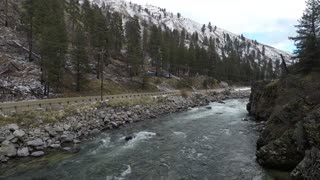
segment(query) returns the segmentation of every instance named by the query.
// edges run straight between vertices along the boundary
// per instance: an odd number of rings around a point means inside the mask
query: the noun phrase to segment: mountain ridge
[[[287,63],[291,65],[292,54],[283,50],[278,49],[269,45],[260,43],[254,40],[247,38],[242,35],[238,35],[229,31],[212,24],[214,29],[211,33],[206,24],[206,30],[203,34],[201,31],[203,25],[191,19],[182,16],[180,17],[176,14],[169,12],[167,12],[165,8],[163,8],[149,4],[144,5],[140,5],[135,3],[128,2],[124,0],[89,0],[93,3],[101,7],[104,6],[110,10],[115,12],[119,12],[124,15],[124,19],[129,17],[138,16],[140,20],[148,21],[158,26],[165,26],[171,29],[171,30],[175,29],[181,32],[184,28],[187,33],[191,34],[195,32],[199,33],[199,43],[202,44],[206,36],[208,38],[213,38],[221,43],[216,43],[217,52],[222,57],[222,49],[226,46],[227,42],[226,38],[227,34],[233,42],[238,41],[241,43],[246,43],[246,49],[249,43],[254,46],[249,47],[249,51],[243,53],[242,56],[249,55],[254,51],[256,55],[258,54],[262,54],[263,48],[264,46],[265,50],[265,55],[267,60],[270,59],[275,63],[276,60],[280,60],[280,53],[284,56]],[[259,58],[255,58],[256,63]],[[227,52],[225,56],[228,56]],[[146,12],[148,9],[149,13]]]

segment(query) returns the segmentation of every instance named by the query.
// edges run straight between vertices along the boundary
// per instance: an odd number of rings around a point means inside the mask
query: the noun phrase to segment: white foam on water
[[[122,177],[124,177],[132,173],[132,170],[130,165],[127,165],[127,169],[123,172],[121,174]]]
[[[186,138],[188,136],[183,132],[174,132],[175,135],[181,137]]]
[[[230,129],[221,129],[222,132],[229,136],[231,135]]]
[[[100,151],[104,149],[108,148],[112,146],[111,143],[111,138],[109,137],[104,138],[106,139],[101,139],[99,142],[100,144],[97,148],[91,151],[89,151],[89,155],[95,155]]]
[[[147,132],[144,131],[137,133],[134,133],[133,139],[129,141],[128,142],[124,147],[125,148],[132,148],[137,144],[142,141],[145,140],[153,138],[153,136],[156,136],[156,133],[151,132]]]
[[[203,136],[203,137],[204,140],[208,140],[210,138],[206,136]]]

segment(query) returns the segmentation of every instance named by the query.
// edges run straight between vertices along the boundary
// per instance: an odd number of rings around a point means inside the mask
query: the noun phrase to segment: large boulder
[[[30,155],[34,157],[39,157],[44,155],[45,153],[42,151],[37,151],[35,152],[34,152]]]
[[[23,147],[23,148],[18,149],[17,154],[19,157],[26,157],[30,155],[29,150],[27,147]]]
[[[13,132],[19,129],[19,126],[16,124],[9,124],[8,127],[9,130]]]
[[[22,138],[26,133],[22,130],[15,130],[13,133],[14,136],[18,138]]]
[[[4,155],[8,157],[13,157],[17,155],[17,150],[14,144],[13,144],[9,142],[8,143],[2,144],[2,150]]]
[[[45,144],[43,140],[39,138],[38,139],[32,140],[27,142],[27,145],[30,146],[36,147],[39,146],[43,146]]]
[[[290,170],[294,169],[299,162],[303,159],[303,153],[299,151],[298,151],[297,147],[293,138],[293,132],[291,131],[287,131],[289,132],[284,133],[281,138],[272,141],[267,144],[259,149],[256,154],[257,156],[257,161],[262,165],[269,168],[275,168],[283,170]]]
[[[292,172],[291,175],[293,180],[301,180],[306,179],[315,180],[319,180],[320,178],[320,151],[319,149],[314,147],[310,151],[306,151],[305,157],[304,158]]]
[[[257,161],[262,165],[266,167],[279,169],[292,170],[292,177],[295,179],[319,179],[320,169],[319,163],[320,131],[320,91],[318,90],[320,87],[319,74],[310,74],[306,75],[296,74],[291,74],[279,80],[271,82],[261,82],[255,83],[252,87],[252,92],[250,98],[250,102],[247,107],[250,115],[254,116],[257,121],[266,121],[265,126],[257,142]]]

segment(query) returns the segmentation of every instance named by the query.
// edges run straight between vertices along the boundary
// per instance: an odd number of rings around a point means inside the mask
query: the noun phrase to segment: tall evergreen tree
[[[119,12],[115,12],[112,14],[111,25],[111,32],[109,33],[112,33],[112,41],[111,39],[113,46],[113,52],[116,54],[120,54],[123,45],[124,39],[124,34],[122,18],[121,14],[117,13]]]
[[[39,0],[38,2],[41,8],[37,8],[36,15],[37,13],[36,20],[40,48],[41,53],[45,87],[45,94],[49,96],[50,87],[54,87],[59,92],[63,86],[63,75],[65,63],[65,56],[67,49],[67,36],[65,24],[64,17],[65,8],[63,0],[53,0],[41,1]]]
[[[208,27],[208,28],[210,31],[211,33],[213,30],[213,26],[212,28],[211,22],[209,22]]]
[[[295,41],[295,42],[297,49],[295,53],[300,60],[301,63],[304,67],[311,68],[312,65],[319,65],[320,59],[320,43],[319,45],[320,37],[320,1],[318,0],[309,0],[305,3],[307,3],[307,8],[306,8],[302,17],[299,21],[299,25],[296,26],[298,35],[295,37],[291,37],[290,39]]]
[[[34,32],[34,28],[35,30],[34,23],[34,13],[36,6],[35,7],[36,0],[27,0],[25,1],[24,1],[22,5],[23,5],[22,17],[21,20],[23,24],[23,26],[27,34],[27,39],[29,47],[28,58],[30,62],[33,61],[32,53],[33,49],[33,44],[34,36],[33,38]]]
[[[87,47],[85,35],[82,27],[78,26],[75,32],[74,47],[72,51],[72,61],[71,61],[74,67],[75,71],[76,87],[76,91],[80,92],[81,89],[86,80],[86,75],[89,71],[89,65],[88,58],[85,47]]]
[[[204,23],[201,29],[201,32],[204,33],[205,33],[206,29],[206,25]]]
[[[141,35],[141,28],[139,22],[139,20],[137,16],[135,16],[128,21],[127,21],[125,26],[126,28],[126,34],[128,58],[128,62],[127,62],[130,74],[131,77],[139,74],[140,72],[141,67],[143,64],[142,54]]]

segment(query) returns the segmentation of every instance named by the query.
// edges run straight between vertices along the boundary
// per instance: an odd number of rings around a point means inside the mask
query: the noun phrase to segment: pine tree
[[[148,52],[149,52],[149,33],[148,28],[144,27],[143,32],[143,55],[144,59],[146,57]]]
[[[211,24],[211,22],[209,22],[208,27],[208,28],[210,31],[211,33],[213,29],[213,28]]]
[[[274,75],[273,67],[273,63],[271,59],[268,61],[267,67],[266,71],[267,69],[267,79],[272,79]]]
[[[75,31],[74,47],[72,51],[72,61],[71,61],[73,65],[75,70],[76,82],[76,91],[80,92],[81,88],[86,81],[86,75],[89,71],[89,65],[88,58],[85,47],[87,47],[85,35],[82,27],[78,26]]]
[[[82,17],[81,16],[85,29],[85,31],[90,33],[91,32],[94,25],[93,22],[94,24],[94,12],[92,8],[91,7],[89,0],[84,0],[82,6],[82,12],[83,10]]]
[[[298,35],[295,37],[291,37],[290,39],[295,41],[295,42],[297,49],[295,53],[300,60],[300,61],[302,65],[303,66],[307,68],[311,68],[312,65],[319,65],[320,60],[320,43],[319,45],[320,37],[320,1],[318,0],[308,0],[307,3],[307,7],[302,17],[299,21],[299,25],[296,26]]]
[[[27,34],[27,39],[29,47],[28,56],[29,62],[33,61],[32,53],[33,49],[33,42],[34,28],[35,30],[34,23],[34,17],[35,5],[36,1],[34,0],[27,0],[23,2],[23,9],[21,19],[24,28]]]
[[[132,77],[139,74],[140,70],[143,65],[141,38],[141,29],[138,18],[139,17],[135,16],[128,21],[127,21],[125,26],[126,28],[126,34],[127,46],[128,58],[127,56],[128,61],[127,62],[130,76]]]
[[[161,34],[161,29],[159,28],[155,25],[153,25],[151,29],[150,42],[150,55],[152,59],[152,65],[156,67],[156,76],[160,75],[159,74],[160,69],[162,61],[161,56],[161,43],[162,39]]]
[[[180,18],[181,16],[181,14],[179,13],[177,13],[177,17]]]
[[[204,33],[205,33],[206,29],[206,25],[204,23],[201,29],[201,32]]]
[[[113,50],[116,55],[120,54],[123,45],[124,39],[124,34],[122,18],[121,14],[114,12],[112,15],[111,23],[112,43],[114,48],[113,49]]]
[[[63,86],[63,77],[65,62],[65,56],[67,49],[67,37],[66,28],[65,24],[64,17],[65,8],[63,0],[52,0],[42,1],[40,0],[36,2],[39,3],[36,13],[37,30],[39,39],[39,42],[42,60],[43,74],[45,86],[45,90],[44,91],[46,95],[49,95],[50,87],[53,87],[59,92]]]
[[[265,46],[263,44],[262,51],[262,55],[265,56]]]
[[[77,24],[79,23],[80,19],[80,7],[79,0],[70,0],[67,7],[67,12],[69,13],[71,24],[71,29],[74,33]]]
[[[278,59],[276,59],[275,65],[275,69],[273,77],[274,79],[279,77],[281,74],[281,67],[280,60]]]
[[[94,5],[90,11],[89,9],[89,19],[91,19],[92,17],[91,27],[89,27],[90,36],[91,50],[93,54],[93,55],[97,61],[96,64],[96,69],[97,79],[101,79],[104,80],[99,76],[103,74],[102,73],[104,66],[106,58],[102,58],[105,56],[111,54],[105,50],[110,50],[110,39],[109,35],[110,35],[108,27],[108,21],[107,19],[100,8],[96,5]],[[85,23],[85,30],[87,26]]]

